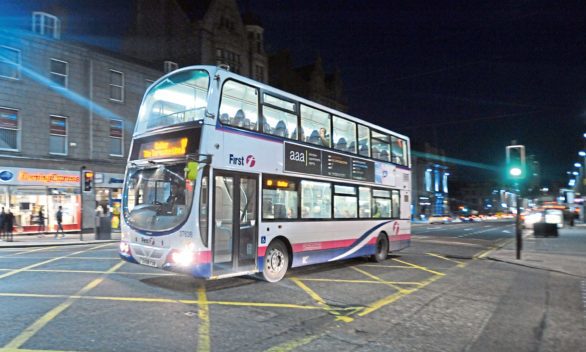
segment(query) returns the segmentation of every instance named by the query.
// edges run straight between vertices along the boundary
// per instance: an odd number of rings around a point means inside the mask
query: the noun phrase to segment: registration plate
[[[139,258],[139,262],[143,265],[151,266],[152,267],[156,267],[157,265],[155,260],[149,259]]]

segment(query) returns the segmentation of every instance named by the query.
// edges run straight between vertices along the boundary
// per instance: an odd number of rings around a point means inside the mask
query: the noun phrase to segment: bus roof
[[[247,77],[240,75],[218,66],[204,65],[195,65],[191,66],[187,66],[171,72],[161,77],[150,86],[147,91],[151,89],[151,87],[155,86],[161,81],[168,77],[183,71],[195,70],[196,69],[209,71],[211,78],[220,72],[226,75],[224,78],[234,78],[244,83],[254,86],[256,86],[264,90],[271,91],[283,97],[306,105],[315,107],[334,115],[348,119],[366,126],[401,138],[405,140],[409,143],[410,139],[406,136],[383,127],[369,122],[310,100],[295,95],[261,82],[256,81]]]

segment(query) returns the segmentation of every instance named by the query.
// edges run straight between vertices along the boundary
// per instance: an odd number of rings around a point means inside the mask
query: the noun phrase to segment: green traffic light
[[[509,172],[511,176],[516,177],[518,177],[522,175],[522,171],[521,169],[517,167],[512,167]]]

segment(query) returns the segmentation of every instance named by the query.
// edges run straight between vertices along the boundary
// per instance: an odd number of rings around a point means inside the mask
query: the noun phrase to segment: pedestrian
[[[14,220],[15,218],[9,207],[8,212],[8,213],[5,214],[4,222],[4,226],[6,233],[6,237],[8,242],[12,242],[13,240],[13,232]]]
[[[4,221],[6,216],[5,209],[3,206],[2,209],[0,213],[0,242],[5,235],[4,225]]]
[[[42,205],[39,209],[38,216],[38,229],[39,233],[38,237],[43,237],[43,235],[46,231],[45,226],[45,217],[44,215]]]
[[[64,232],[62,224],[62,206],[59,206],[56,215],[57,226],[57,230],[55,234],[55,239],[58,239],[59,231],[60,229],[61,231],[61,235],[62,239],[64,236]]]

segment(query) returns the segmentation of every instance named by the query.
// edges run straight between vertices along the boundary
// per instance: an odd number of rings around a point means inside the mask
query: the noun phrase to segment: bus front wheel
[[[388,256],[389,244],[386,234],[382,233],[381,232],[378,236],[376,243],[376,250],[375,254],[371,256],[371,260],[375,262],[383,262],[387,257]]]
[[[287,249],[284,243],[280,240],[276,240],[271,242],[267,249],[264,259],[264,265],[262,273],[264,279],[267,281],[272,283],[280,281],[285,275],[289,264],[289,257]]]

